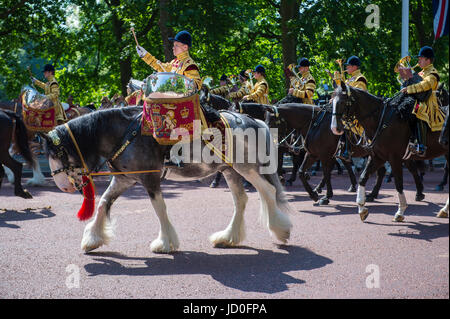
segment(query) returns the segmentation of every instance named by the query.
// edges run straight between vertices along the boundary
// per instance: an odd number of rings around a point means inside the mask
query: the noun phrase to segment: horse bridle
[[[64,167],[51,171],[51,177],[61,173],[66,173],[70,182],[77,190],[81,190],[83,187],[87,186],[89,182],[87,181],[84,183],[79,183],[70,175],[76,173],[76,169],[82,171],[76,175],[83,176],[88,176],[89,174],[86,167],[71,165],[68,159],[68,153],[65,147],[61,143],[61,141],[58,135],[56,130],[53,130],[48,133],[53,145],[56,150],[55,155],[61,162]],[[81,157],[81,159],[84,164],[84,161]],[[67,124],[64,125],[68,128]]]

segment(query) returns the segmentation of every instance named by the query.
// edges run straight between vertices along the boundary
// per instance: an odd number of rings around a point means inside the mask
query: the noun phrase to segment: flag
[[[434,20],[433,24],[434,28],[435,40],[445,35],[448,35],[449,31],[448,10],[449,0],[433,0],[433,12]]]

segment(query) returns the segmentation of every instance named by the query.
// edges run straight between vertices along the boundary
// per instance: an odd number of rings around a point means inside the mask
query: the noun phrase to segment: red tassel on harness
[[[85,176],[82,176],[83,185],[85,183],[87,183],[87,185],[82,189],[84,198],[82,206],[79,211],[77,215],[78,219],[82,221],[89,219],[90,218],[91,218],[94,213],[95,207],[95,192],[93,184],[89,177]]]

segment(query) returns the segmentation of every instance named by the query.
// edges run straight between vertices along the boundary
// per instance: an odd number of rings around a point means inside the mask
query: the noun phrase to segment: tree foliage
[[[321,83],[332,84],[326,70],[339,70],[335,60],[357,55],[362,59],[362,70],[368,79],[370,92],[381,95],[391,95],[399,89],[393,69],[400,56],[401,38],[401,0],[354,1],[320,0],[249,0],[171,0],[38,0],[0,0],[0,99],[17,97],[22,86],[30,82],[27,66],[37,78],[43,79],[41,70],[45,63],[53,63],[57,70],[57,78],[61,84],[63,101],[70,93],[81,105],[93,102],[98,105],[102,96],[125,92],[125,86],[130,77],[142,80],[153,71],[136,55],[134,39],[129,29],[134,26],[139,44],[163,62],[171,58],[171,44],[166,38],[182,30],[189,30],[193,36],[192,57],[199,64],[202,76],[208,75],[217,79],[223,74],[237,74],[244,69],[254,68],[258,63],[265,66],[272,99],[280,99],[286,94],[286,83],[282,69],[300,57],[308,57],[312,62],[311,71],[320,87]],[[410,0],[410,53],[415,56],[422,45],[433,45],[437,55],[435,64],[448,88],[448,35],[434,42],[431,0]],[[365,22],[370,13],[365,10],[370,3],[379,6],[379,28],[368,28]]]

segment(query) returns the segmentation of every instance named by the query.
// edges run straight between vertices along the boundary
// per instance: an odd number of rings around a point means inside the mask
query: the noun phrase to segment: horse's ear
[[[347,90],[346,85],[344,81],[341,81],[341,87],[344,92]]]

